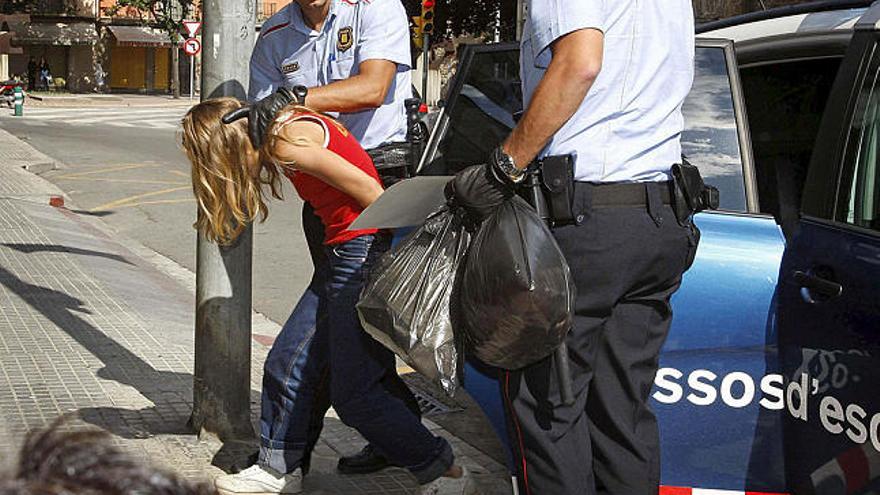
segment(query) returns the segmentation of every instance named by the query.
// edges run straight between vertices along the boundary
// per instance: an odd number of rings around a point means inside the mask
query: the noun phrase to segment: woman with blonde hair
[[[322,380],[329,374],[330,402],[343,422],[356,429],[387,459],[410,470],[421,485],[419,493],[442,494],[472,494],[478,492],[466,470],[454,464],[452,450],[447,441],[428,432],[412,407],[412,394],[397,374],[393,354],[363,331],[355,308],[368,268],[391,246],[389,233],[375,230],[347,230],[356,217],[384,191],[372,161],[353,136],[336,120],[297,105],[281,110],[269,129],[269,137],[260,150],[253,149],[244,120],[223,125],[220,118],[243,105],[237,99],[220,98],[205,101],[192,108],[183,119],[183,146],[192,164],[193,187],[200,211],[195,227],[219,244],[233,243],[249,223],[268,216],[267,195],[279,198],[282,175],[290,179],[301,198],[312,206],[325,227],[325,248],[330,264],[323,289],[326,317],[317,320],[313,334],[294,349],[273,347],[264,368],[261,426],[261,447],[257,464],[237,474],[221,476],[214,482],[221,493],[300,493],[309,455],[320,428]],[[290,319],[296,319],[299,304]]]

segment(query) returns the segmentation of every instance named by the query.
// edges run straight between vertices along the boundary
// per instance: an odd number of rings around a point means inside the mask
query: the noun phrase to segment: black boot
[[[375,472],[389,467],[396,466],[379,453],[372,445],[367,444],[360,452],[354,455],[340,458],[338,462],[337,468],[340,473],[347,474],[366,474]]]

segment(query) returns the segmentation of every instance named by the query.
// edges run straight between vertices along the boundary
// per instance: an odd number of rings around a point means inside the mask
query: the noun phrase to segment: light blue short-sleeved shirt
[[[691,0],[528,0],[528,11],[521,48],[521,66],[524,101],[527,106],[552,57],[551,45],[555,40],[576,30],[591,28],[604,32],[604,52],[602,70],[577,112],[556,134],[541,156],[569,154],[575,155],[575,180],[593,182],[640,182],[668,180],[671,165],[681,160],[680,136],[683,129],[682,104],[692,85],[694,70],[694,21]]]
[[[410,69],[411,61],[408,20],[401,0],[331,0],[330,12],[321,31],[315,31],[306,26],[300,9],[296,1],[291,3],[264,23],[250,61],[249,100],[254,101],[264,98],[283,86],[292,87],[298,85],[312,87],[324,85],[356,75],[362,62],[373,59],[388,60],[397,64],[398,71],[382,107],[356,112],[336,115],[367,150],[386,143],[406,141],[406,113],[404,101],[412,96]]]

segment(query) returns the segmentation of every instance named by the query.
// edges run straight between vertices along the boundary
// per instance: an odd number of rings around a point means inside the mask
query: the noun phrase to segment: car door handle
[[[843,289],[842,285],[836,282],[811,274],[799,270],[794,272],[794,280],[799,286],[822,296],[825,300],[838,297],[843,293]]]

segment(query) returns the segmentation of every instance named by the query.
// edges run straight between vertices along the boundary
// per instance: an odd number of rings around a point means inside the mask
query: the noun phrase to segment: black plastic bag
[[[531,206],[517,196],[504,203],[482,223],[474,236],[462,276],[459,308],[470,351],[487,364],[507,369],[520,369],[553,354],[563,341],[572,324],[575,289],[568,264],[549,229]]]
[[[442,387],[451,397],[459,383],[459,356],[452,328],[450,304],[457,274],[466,255],[471,236],[464,228],[460,216],[445,208],[427,219],[425,223],[382,257],[371,271],[357,307],[363,327],[371,336],[390,349],[414,369]]]

